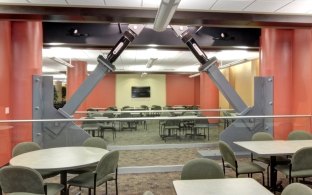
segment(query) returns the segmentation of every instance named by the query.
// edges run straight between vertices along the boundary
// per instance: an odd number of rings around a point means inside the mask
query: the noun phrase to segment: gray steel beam
[[[90,75],[81,85],[65,105],[64,107],[59,109],[60,113],[66,116],[74,114],[74,113],[83,101],[89,94],[97,84],[100,80],[102,80],[105,75],[108,71],[112,71],[116,68],[111,63],[102,56],[98,56],[98,61],[99,63],[96,68]]]
[[[212,61],[208,61],[206,64],[202,65],[201,70],[206,72],[217,87],[222,93],[227,100],[237,113],[242,113],[247,111],[248,109],[247,105],[246,105],[237,93],[229,83],[215,64],[210,62]],[[213,61],[216,62],[216,61],[217,60]]]

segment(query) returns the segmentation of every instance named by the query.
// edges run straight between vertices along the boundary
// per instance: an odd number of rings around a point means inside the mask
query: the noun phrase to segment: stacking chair
[[[269,174],[270,168],[270,157],[262,156],[256,155],[258,156],[254,156],[252,152],[251,154],[251,160],[254,161],[258,161],[267,164],[267,184],[269,187],[270,172]],[[273,136],[269,133],[265,132],[258,132],[254,134],[251,139],[253,141],[269,141],[274,140]],[[281,156],[277,156],[277,160],[276,158],[277,164],[287,164],[291,161],[285,157]]]
[[[208,119],[197,119],[194,121],[193,132],[194,136],[204,136],[202,137],[206,138],[206,128],[207,130],[207,137],[208,141],[210,139],[209,136],[209,123]],[[199,130],[203,130],[203,134],[199,132],[201,131]]]
[[[264,168],[263,168],[257,164],[252,162],[248,162],[238,163],[237,161],[234,153],[228,144],[223,141],[219,141],[219,148],[222,156],[222,160],[224,175],[225,173],[225,162],[227,162],[230,167],[231,168],[235,171],[236,175],[236,177],[241,174],[247,174],[252,176],[253,173],[260,173],[262,174],[263,186],[264,184]]]
[[[120,121],[120,130],[128,129],[133,130],[137,130],[137,121],[131,120],[130,119],[125,121]],[[119,117],[122,118],[131,118],[131,113],[127,112],[123,112],[125,113],[121,113]],[[126,125],[126,126],[123,125],[127,124]]]
[[[165,139],[169,137],[173,137],[178,138],[179,137],[178,133],[180,133],[180,122],[182,121],[178,120],[173,120],[169,119],[171,120],[166,120],[164,124],[163,125],[162,129],[161,138],[165,141],[167,140]]]
[[[103,136],[104,138],[104,134],[106,130],[111,130],[113,135],[113,141],[116,137],[116,129],[114,121],[106,121],[104,122],[99,124],[99,130]],[[103,117],[112,118],[116,117],[115,116],[113,113],[109,112],[106,112],[102,114]]]
[[[274,168],[286,175],[289,179],[289,183],[293,182],[293,178],[301,178],[312,177],[312,147],[306,147],[299,150],[293,155],[291,159],[291,163],[287,165],[278,165]]]
[[[39,150],[41,149],[40,145],[34,142],[21,142],[14,146],[14,147],[12,151],[12,157],[14,157],[22,154],[25,153],[33,151]],[[41,171],[38,171],[44,179],[48,178],[53,177],[59,174],[59,172],[47,171],[39,170]]]
[[[215,179],[224,178],[224,174],[222,169],[220,165],[216,162],[212,160],[204,158],[200,158],[198,159],[194,159],[187,162],[183,167],[181,175],[181,179],[183,180],[202,179]]]
[[[292,131],[290,134],[289,132],[288,139],[289,140],[311,140],[312,138],[312,134],[308,132],[301,130],[296,130]]]
[[[309,187],[303,184],[299,183],[293,183],[286,186],[286,188],[282,191],[281,195],[312,195],[312,189]]]
[[[99,132],[99,125],[97,121],[83,121],[82,124],[81,128],[91,135],[91,136],[95,137],[96,136],[101,136]],[[94,117],[86,117],[86,119],[94,119]]]
[[[27,167],[19,166],[6,166],[0,169],[0,184],[2,191],[6,194],[24,194],[33,195],[37,194],[54,195],[59,194],[64,187],[62,184],[52,183],[44,183],[43,179],[39,172],[33,169]]]
[[[89,137],[84,141],[82,145],[86,147],[96,147],[98,148],[107,149],[107,144],[104,139],[97,137]],[[95,170],[97,165],[92,165],[94,166],[90,166],[83,168],[74,169],[72,170],[68,170],[68,173],[73,174],[81,174],[87,172],[93,171]]]
[[[99,162],[95,170],[96,171],[92,171],[85,173],[81,174],[67,181],[68,186],[68,190],[71,186],[75,186],[89,189],[89,195],[91,195],[91,189],[93,189],[93,194],[96,195],[96,187],[101,185],[105,182],[106,192],[107,195],[107,182],[115,179],[116,195],[118,195],[118,189],[117,180],[118,172],[117,174],[119,155],[119,151],[111,151],[103,156]]]

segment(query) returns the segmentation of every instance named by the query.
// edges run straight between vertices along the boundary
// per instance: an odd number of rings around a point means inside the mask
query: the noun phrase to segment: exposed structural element
[[[71,68],[75,67],[70,63],[69,63],[66,61],[60,58],[55,57],[51,57],[50,59],[55,61],[60,64],[64,65],[70,68]]]
[[[255,79],[255,95],[254,106],[251,108],[247,107],[247,106],[226,79],[216,65],[217,59],[214,57],[208,59],[204,52],[200,49],[198,45],[189,32],[188,33],[187,27],[179,26],[172,26],[172,28],[176,33],[189,48],[201,64],[199,71],[206,72],[210,78],[221,92],[226,99],[240,116],[270,115],[272,115],[272,97],[273,85],[272,78],[268,77],[260,77]],[[232,143],[235,141],[241,141],[250,140],[253,134],[259,131],[267,131],[271,134],[273,132],[272,119],[263,119],[238,119],[234,122],[221,133],[220,139],[227,142],[234,150],[239,151],[243,149]]]
[[[161,2],[155,18],[153,30],[160,32],[166,30],[166,29],[170,22],[181,0],[162,0]]]
[[[155,62],[158,58],[151,58],[147,61],[146,68],[151,68],[154,64]]]
[[[142,30],[145,27],[142,25],[129,25],[129,28],[108,55],[106,60],[101,54],[97,57],[98,64],[95,69],[80,86],[66,103],[63,108],[56,110],[53,105],[53,78],[45,76],[34,76],[33,81],[33,119],[70,119],[80,105],[86,98],[93,89],[103,78],[108,72],[115,70],[115,66],[112,64],[124,50]],[[81,145],[84,140],[91,136],[73,122],[44,122],[42,123],[35,123],[33,126],[33,140],[45,148],[64,146],[68,146]]]

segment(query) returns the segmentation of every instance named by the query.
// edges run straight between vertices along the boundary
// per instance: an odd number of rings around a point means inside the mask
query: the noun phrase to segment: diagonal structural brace
[[[227,100],[233,107],[237,113],[239,113],[246,112],[248,109],[247,105],[246,105],[237,93],[222,74],[215,64],[217,63],[217,61],[216,57],[211,57],[213,58],[208,59],[204,52],[200,49],[198,45],[194,39],[190,34],[187,29],[187,27],[181,26],[171,26],[173,30],[174,30],[178,37],[180,37],[182,40],[188,47],[202,65],[199,70],[200,71],[206,71],[209,76]]]

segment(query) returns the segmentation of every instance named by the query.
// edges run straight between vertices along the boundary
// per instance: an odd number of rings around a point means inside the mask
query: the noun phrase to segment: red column
[[[32,75],[40,75],[42,72],[42,21],[24,21],[22,22],[12,22],[12,67],[11,88],[12,86],[11,95],[12,119],[32,119]],[[12,141],[13,145],[20,142],[25,141],[32,141],[32,123],[16,123],[12,132]]]
[[[10,84],[11,66],[12,68],[11,55],[11,23],[8,21],[0,21],[0,79],[1,86],[0,105],[0,120],[10,120],[10,98],[11,100],[10,91],[11,87]],[[0,167],[7,163],[11,156],[11,124],[6,124],[0,123]]]
[[[273,111],[274,115],[283,115],[292,114],[291,109],[292,101],[292,84],[293,80],[292,75],[292,61],[293,57],[292,52],[292,46],[293,30],[269,29],[262,29],[261,36],[261,44],[260,67],[260,76],[274,76],[274,90]],[[274,136],[278,139],[285,139],[292,128],[292,123],[291,119],[274,119]]]
[[[71,64],[75,67],[71,68],[68,68],[67,71],[67,76],[66,95],[66,100],[69,100],[71,97],[80,86],[86,78],[87,76],[87,63],[83,61],[72,61]],[[78,109],[79,110],[83,111],[87,110],[85,100],[80,106]]]
[[[207,73],[200,73],[200,108],[203,109],[218,109],[219,107],[219,91],[215,84],[213,82],[209,77]],[[219,112],[204,112],[206,113],[202,113],[206,116],[219,116]],[[212,119],[208,121],[211,123],[217,123],[218,121],[218,119]]]

